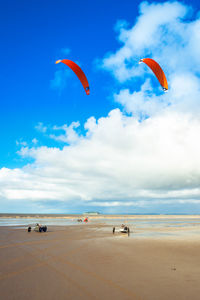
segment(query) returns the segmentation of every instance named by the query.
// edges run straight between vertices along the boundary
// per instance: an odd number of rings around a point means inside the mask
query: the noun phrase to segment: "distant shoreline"
[[[126,214],[100,214],[98,215],[89,215],[87,216],[91,219],[119,219],[123,218],[130,219],[134,219],[138,218],[145,219],[166,219],[170,218],[174,219],[187,218],[185,219],[196,218],[200,218],[200,214],[190,214],[192,215],[186,214],[132,214],[134,215]],[[16,219],[20,218],[25,219],[31,219],[29,218],[40,219],[42,218],[47,219],[69,219],[85,217],[85,213],[83,214],[16,214],[4,213],[0,213],[0,219],[16,218]]]

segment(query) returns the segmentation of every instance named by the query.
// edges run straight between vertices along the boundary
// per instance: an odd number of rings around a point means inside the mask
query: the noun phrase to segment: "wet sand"
[[[146,236],[140,239],[136,231],[132,236],[112,235],[112,226],[93,224],[83,224],[74,226],[49,227],[47,233],[28,232],[24,229],[9,227],[0,227],[0,294],[2,300],[52,300],[62,300],[66,299],[75,300],[95,299],[102,300],[119,299],[124,300],[128,299],[159,300],[179,299],[184,300],[188,299],[199,300],[200,296],[200,236],[191,234],[189,238],[183,235],[177,238],[168,236],[156,238]]]

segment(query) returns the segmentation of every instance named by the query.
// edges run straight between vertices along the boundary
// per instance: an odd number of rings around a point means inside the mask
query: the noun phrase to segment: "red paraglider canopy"
[[[167,91],[168,89],[168,85],[166,77],[162,69],[158,63],[152,59],[150,58],[143,58],[145,59],[140,59],[140,62],[144,62],[153,72],[157,78],[164,91]]]
[[[67,59],[62,59],[64,60],[57,60],[56,63],[57,64],[61,62],[65,64],[70,68],[73,70],[73,71],[77,76],[81,82],[87,95],[91,94],[90,93],[90,90],[88,81],[86,77],[86,76],[82,70],[77,64],[72,61]]]

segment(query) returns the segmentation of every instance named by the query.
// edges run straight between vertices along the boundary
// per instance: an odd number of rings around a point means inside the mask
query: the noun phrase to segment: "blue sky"
[[[99,1],[83,1],[3,1],[1,8],[1,45],[0,53],[2,58],[1,67],[1,128],[5,128],[1,133],[2,146],[0,151],[1,157],[1,166],[16,167],[20,163],[16,155],[16,140],[20,139],[29,141],[37,135],[34,128],[39,121],[48,124],[59,124],[70,123],[75,120],[84,121],[93,114],[98,117],[106,114],[113,106],[109,91],[110,85],[114,84],[108,74],[98,71],[95,66],[95,60],[116,47],[117,43],[113,30],[116,20],[123,18],[133,19],[137,11],[137,2],[127,1],[127,5],[113,5],[115,2]],[[80,62],[89,79],[91,87],[91,96],[87,97],[82,92],[82,88],[76,80],[75,76],[69,72],[68,82],[61,92],[52,88],[50,83],[54,76],[55,71],[64,67],[53,64],[58,58],[66,58]],[[65,55],[62,49],[70,49],[69,55]]]
[[[158,1],[154,2],[130,1],[72,1],[53,1],[8,1],[2,3],[0,15],[1,29],[1,119],[0,178],[2,190],[0,196],[2,212],[46,212],[65,213],[95,210],[111,213],[129,212],[146,213],[154,212],[163,213],[200,212],[199,172],[198,139],[197,133],[199,128],[199,70],[200,64],[197,53],[200,48],[200,42],[198,37],[200,4],[195,1],[176,2]],[[165,70],[169,81],[170,89],[168,94],[163,94],[156,80],[145,66],[138,66],[138,59],[148,56],[158,60]],[[63,65],[55,65],[55,60],[64,58],[71,59],[82,67],[88,78],[92,95],[86,96],[80,83],[74,74]],[[171,153],[165,160],[166,148]]]

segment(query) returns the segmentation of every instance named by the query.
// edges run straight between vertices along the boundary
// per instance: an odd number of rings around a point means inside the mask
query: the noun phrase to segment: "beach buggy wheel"
[[[43,231],[46,232],[47,230],[47,226],[43,226]]]
[[[31,227],[29,226],[28,228],[28,232],[31,232]]]
[[[115,232],[115,227],[113,227],[113,235]]]

